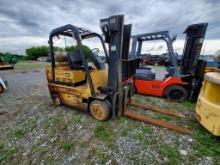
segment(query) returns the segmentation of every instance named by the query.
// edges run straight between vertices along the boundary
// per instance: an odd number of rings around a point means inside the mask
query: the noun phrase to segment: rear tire
[[[94,100],[90,103],[89,108],[90,114],[97,120],[101,121],[105,121],[110,117],[111,109],[111,103],[110,105],[109,101],[105,100],[101,101],[102,100]]]
[[[186,89],[184,87],[177,85],[170,85],[172,86],[168,86],[165,90],[165,94],[164,95],[169,99],[176,102],[182,102],[186,100],[188,95]]]
[[[4,88],[2,84],[0,84],[0,93],[3,93],[4,92]]]

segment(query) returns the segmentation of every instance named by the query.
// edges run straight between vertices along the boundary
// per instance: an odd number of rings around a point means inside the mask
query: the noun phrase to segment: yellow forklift
[[[214,135],[216,136],[220,136],[220,94],[219,96],[220,90],[220,66],[219,68],[215,68],[213,72],[209,72],[205,74],[201,90],[200,91],[196,106],[196,117],[199,122],[210,132]],[[220,54],[219,52],[218,59],[218,64],[220,64]]]
[[[56,105],[65,104],[65,105],[74,106],[81,109],[87,109],[94,118],[102,121],[106,120],[111,116],[115,117],[125,109],[127,104],[127,99],[132,90],[132,83],[129,79],[135,71],[135,69],[139,63],[138,59],[128,60],[122,64],[120,59],[122,54],[129,53],[127,52],[122,52],[123,33],[125,28],[130,31],[131,25],[124,25],[123,20],[123,16],[114,16],[112,17],[101,21],[101,24],[106,23],[103,27],[105,33],[110,33],[106,36],[106,40],[109,44],[109,58],[108,56],[104,41],[101,35],[92,31],[78,27],[69,24],[53,30],[50,34],[49,39],[51,62],[51,66],[46,66],[46,72],[50,94],[53,101]],[[53,37],[60,35],[71,37],[76,40],[77,51],[68,52],[67,55],[68,63],[57,63],[54,54]],[[89,66],[82,48],[82,41],[94,37],[98,37],[103,47],[103,48],[108,66],[107,68],[98,54],[98,49],[96,48],[91,51],[92,60],[93,66]],[[130,68],[128,73],[128,67]]]
[[[124,25],[124,15],[116,15],[100,20],[101,29],[104,37],[96,33],[86,29],[69,24],[52,30],[49,36],[49,42],[51,61],[51,65],[46,66],[46,72],[48,83],[49,92],[53,101],[57,106],[63,104],[80,109],[85,110],[91,114],[97,120],[102,121],[122,115],[129,117],[133,119],[164,127],[187,134],[192,134],[192,131],[185,128],[175,126],[170,123],[149,117],[149,116],[139,114],[131,109],[130,105],[138,108],[156,111],[173,116],[184,117],[184,115],[159,108],[145,107],[147,106],[136,102],[132,99],[134,88],[133,78],[136,69],[140,64],[140,58],[129,59],[129,49],[131,33],[131,24]],[[58,62],[55,57],[54,38],[59,35],[73,38],[76,42],[77,51],[67,52],[66,56],[67,62]],[[99,38],[103,48],[106,58],[106,66],[99,56],[99,52],[97,48],[91,50],[91,55],[92,57],[90,63],[86,60],[85,55],[82,49],[83,41],[92,38],[95,37]],[[106,42],[108,46],[108,52],[105,46]]]

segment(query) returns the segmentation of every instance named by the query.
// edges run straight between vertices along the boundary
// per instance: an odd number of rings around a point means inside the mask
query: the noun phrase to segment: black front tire
[[[164,95],[169,99],[176,102],[182,102],[186,100],[188,96],[187,90],[183,87],[178,85],[170,85],[172,86],[168,86],[165,90],[165,94]]]

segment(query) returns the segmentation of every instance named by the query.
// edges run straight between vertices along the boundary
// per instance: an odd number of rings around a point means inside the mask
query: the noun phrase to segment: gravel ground
[[[124,117],[120,117],[115,120],[110,120],[106,122],[98,122],[84,112],[64,106],[57,107],[52,104],[47,88],[44,69],[40,67],[26,68],[21,67],[14,70],[6,71],[0,71],[0,76],[8,81],[9,90],[0,95],[0,119],[1,123],[0,130],[0,163],[3,164],[136,164],[218,164],[220,159],[217,151],[212,154],[204,154],[198,146],[198,140],[193,136],[185,135],[163,128],[128,119]],[[167,108],[187,114],[187,119],[175,119],[157,114],[147,113],[155,116],[163,120],[170,121],[178,125],[186,127],[196,131],[200,126],[193,117],[193,113],[194,105],[172,103],[162,98],[157,98],[137,95],[134,99]],[[215,145],[220,145],[218,141]]]

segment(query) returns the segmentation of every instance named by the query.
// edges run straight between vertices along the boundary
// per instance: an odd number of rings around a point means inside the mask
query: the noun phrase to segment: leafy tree
[[[91,50],[88,46],[84,45],[82,45],[82,50],[84,54],[86,59],[91,59],[91,52],[90,54]],[[70,47],[66,47],[65,50],[66,51],[68,52],[73,51],[78,51],[79,49],[79,47],[77,46],[68,46]]]
[[[27,59],[28,60],[37,60],[37,58],[44,56],[48,56],[49,54],[49,47],[47,46],[41,46],[39,47],[32,47],[28,49],[26,49]]]
[[[33,47],[26,49],[26,56],[27,54],[26,59],[29,60],[37,60],[37,58],[44,56],[48,56],[49,54],[49,47],[47,46],[41,46],[37,47]],[[64,49],[59,47],[54,47],[54,51],[62,51],[64,50],[68,52],[71,51],[76,51],[80,49],[76,46],[69,46]],[[85,53],[86,59],[90,59],[91,54],[90,53],[91,50],[90,49],[88,46],[82,45],[82,48],[84,55]]]

